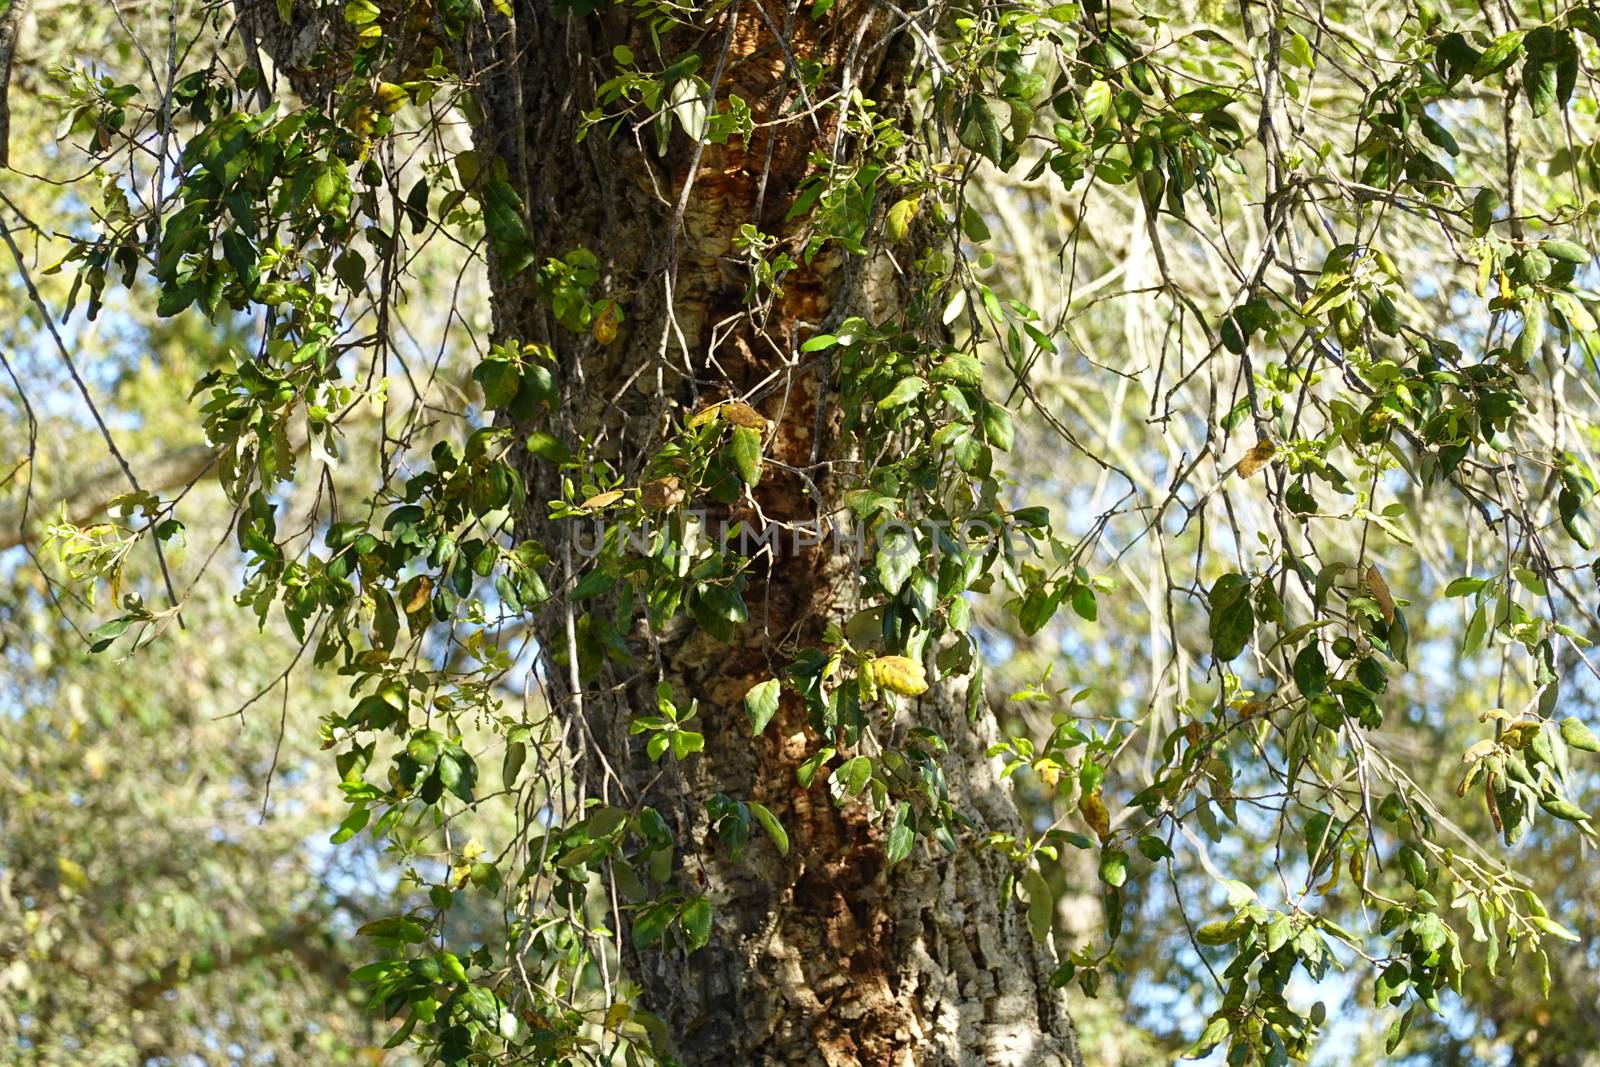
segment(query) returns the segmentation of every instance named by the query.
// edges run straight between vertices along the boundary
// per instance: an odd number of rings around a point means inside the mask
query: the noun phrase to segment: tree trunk
[[[592,295],[617,301],[625,317],[610,344],[557,327],[537,287],[537,272],[490,257],[495,339],[548,344],[558,356],[561,403],[552,430],[639,484],[643,460],[663,445],[670,422],[720,399],[751,398],[773,425],[755,509],[725,509],[710,518],[778,526],[829,515],[842,489],[832,464],[850,458],[829,393],[828,363],[797,354],[806,338],[851,313],[879,322],[901,311],[909,282],[883,246],[880,203],[865,257],[828,247],[783,279],[783,295],[761,315],[747,308],[745,280],[730,268],[741,223],[781,238],[798,261],[805,220],[784,220],[818,153],[846,164],[859,149],[820,101],[854,90],[886,116],[900,114],[914,76],[915,39],[895,6],[843,1],[823,17],[769,0],[735,0],[702,26],[664,28],[659,54],[668,62],[693,51],[718,103],[735,94],[749,104],[757,128],[749,139],[697,147],[675,120],[664,153],[651,129],[593,127],[581,141],[582,114],[598,107],[597,87],[615,73],[614,47],[656,57],[650,31],[632,3],[605,5],[594,15],[568,15],[535,0],[518,0],[509,19],[483,4],[485,17],[453,42],[456,64],[482,115],[474,130],[481,166],[499,166],[524,203],[535,265],[585,247],[599,258],[602,276]],[[1050,954],[1030,938],[1019,906],[1001,897],[1008,861],[967,841],[952,855],[931,849],[889,868],[880,830],[859,802],[836,807],[820,783],[800,789],[795,768],[820,745],[799,703],[786,695],[771,726],[753,740],[740,701],[752,684],[774,676],[793,649],[818,646],[825,626],[853,594],[852,560],[819,545],[796,552],[788,539],[744,591],[751,615],[732,645],[711,639],[684,614],[656,633],[637,622],[626,636],[635,656],[575,690],[569,668],[549,663],[543,673],[551,700],[582,737],[581,789],[624,807],[652,806],[672,823],[682,851],[670,887],[708,896],[715,910],[710,943],[695,953],[655,946],[623,956],[647,1006],[665,1021],[683,1064],[1077,1065],[1075,1031],[1049,978]],[[984,755],[996,732],[987,715],[969,725],[962,693],[936,686],[890,729],[929,726],[951,743],[943,763],[953,804],[980,828],[1021,833],[1016,808]],[[629,723],[656,710],[656,687],[666,681],[682,705],[697,701],[706,750],[680,763],[650,761]],[[763,838],[731,861],[707,823],[706,804],[716,793],[769,806],[794,843],[786,858]],[[540,539],[570,579],[577,573],[574,523],[544,521],[544,502],[560,497],[560,471],[530,455],[523,462],[529,505],[520,533]],[[301,28],[279,42],[260,24],[252,32],[276,59],[311,53],[317,37]],[[572,624],[557,611],[535,622],[546,650],[565,646]],[[794,72],[814,62],[824,77],[801,91]],[[326,91],[312,76],[301,76],[301,93]]]
[[[660,670],[613,667],[576,702],[563,668],[547,670],[553,698],[582,713],[593,748],[584,770],[593,789],[626,806],[649,804],[664,814],[699,860],[679,864],[673,881],[686,892],[707,894],[716,911],[710,944],[693,954],[655,947],[629,953],[626,964],[650,1008],[664,1018],[685,1064],[1052,1064],[1078,1061],[1073,1029],[1017,907],[1000,897],[1006,861],[968,847],[886,867],[879,832],[860,803],[837,808],[822,788],[800,789],[795,768],[818,746],[798,702],[787,695],[771,728],[752,741],[740,698],[784,662],[783,648],[816,644],[836,604],[849,595],[849,562],[814,549],[780,552],[745,595],[752,615],[733,647],[717,643],[683,617],[660,633],[629,635],[642,663],[653,638]],[[674,123],[669,149],[657,158],[651,132],[577,135],[618,44],[649,55],[647,31],[625,11],[567,20],[536,4],[519,6],[515,29],[495,20],[472,46],[482,79],[479,148],[504,160],[527,209],[537,264],[584,246],[599,256],[604,274],[595,295],[616,299],[626,312],[622,333],[609,346],[558,329],[534,289],[534,271],[492,275],[498,338],[549,343],[559,355],[563,388],[560,429],[637,479],[641,459],[660,446],[667,421],[716,400],[741,397],[782,375],[758,406],[777,426],[767,456],[797,470],[845,456],[828,399],[827,366],[798,367],[797,346],[824,324],[851,312],[877,319],[898,309],[904,281],[881,253],[853,261],[830,249],[784,279],[784,295],[759,323],[746,313],[745,284],[722,266],[741,222],[790,239],[797,229],[783,220],[814,152],[832,152],[836,130],[832,112],[698,150]],[[820,62],[829,73],[814,98],[852,85],[891,115],[907,94],[914,41],[887,6],[843,5],[820,22],[767,1],[766,10],[735,3],[703,31],[668,34],[663,56],[696,50],[717,101],[735,93],[750,104],[758,127],[799,104],[791,63]],[[1019,831],[1016,809],[984,758],[994,724],[969,725],[956,693],[933,691],[918,703],[913,718],[955,742],[946,764],[954,803],[984,828]],[[698,704],[706,751],[662,772],[627,730],[635,716],[653,713],[661,679]],[[731,862],[706,823],[706,802],[715,794],[765,803],[784,823],[795,845],[786,858],[763,839]],[[770,465],[756,495],[767,523],[812,519],[833,500],[837,485]],[[535,511],[525,525],[558,559],[570,558],[571,523],[544,523]],[[550,464],[526,463],[530,502],[560,495]],[[782,26],[793,61],[772,34]],[[761,522],[742,510],[729,518]]]

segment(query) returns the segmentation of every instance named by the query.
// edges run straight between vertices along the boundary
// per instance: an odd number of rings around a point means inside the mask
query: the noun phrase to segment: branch
[[[202,477],[215,463],[220,454],[219,450],[209,445],[192,445],[174,450],[143,466],[143,484],[154,493],[186,486]],[[67,521],[81,525],[105,513],[111,501],[126,493],[125,477],[118,471],[104,473],[85,480],[68,490],[56,504],[65,504]],[[0,551],[34,542],[36,529],[24,529],[24,519],[28,509],[25,503],[0,513]],[[48,515],[50,509],[37,509]]]
[[[195,953],[168,962],[155,974],[130,988],[125,999],[131,1008],[143,1010],[153,1007],[163,994],[180,986],[192,977],[214,973],[284,952],[292,954],[304,965],[305,970],[319,974],[337,988],[347,988],[349,969],[346,962],[329,949],[322,925],[325,916],[303,914],[288,926],[232,944],[221,946],[210,953]]]
[[[0,168],[9,167],[9,134],[10,126],[9,85],[15,50],[21,30],[21,25],[29,0],[10,0],[9,4],[0,15]]]
[[[27,502],[0,512],[0,551],[35,542],[35,531],[24,528],[24,520],[33,510],[49,515],[54,508],[65,505],[67,521],[81,525],[104,515],[112,501],[124,494],[124,478],[115,472],[104,472],[79,482],[43,509],[29,508]],[[207,474],[220,458],[222,451],[217,446],[194,444],[175,449],[140,465],[141,481],[148,491],[158,496],[168,491],[187,488]],[[295,420],[289,427],[289,450],[298,457],[310,447],[311,437],[303,420]]]

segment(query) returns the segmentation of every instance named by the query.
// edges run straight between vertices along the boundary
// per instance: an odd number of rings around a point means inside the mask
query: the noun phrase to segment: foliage
[[[1517,846],[1594,834],[1582,792],[1595,739],[1578,711],[1593,689],[1595,448],[1592,98],[1578,84],[1595,60],[1600,16],[1582,5],[1536,14],[1419,4],[1384,10],[1019,4],[934,7],[898,31],[915,55],[908,99],[880,103],[851,90],[852,66],[801,56],[789,87],[798,113],[772,118],[719,83],[740,5],[642,4],[585,117],[584,136],[752,148],[760,123],[828,122],[836,149],[813,157],[779,234],[741,231],[743,316],[772,316],[785,286],[826,257],[895,262],[904,299],[847,309],[794,338],[787,372],[826,375],[845,448],[842,505],[868,551],[826,630],[741,696],[753,736],[792,700],[809,728],[798,785],[871,813],[889,864],[924,862],[930,850],[992,849],[1013,866],[1003,892],[1060,952],[1054,982],[1091,997],[1123,975],[1161,877],[1170,883],[1206,1021],[1183,1039],[1197,1057],[1225,1044],[1230,1064],[1308,1056],[1329,1010],[1294,981],[1357,968],[1387,1024],[1386,1054],[1484,971],[1550,987],[1550,949],[1575,939],[1560,898],[1547,905]],[[350,693],[320,723],[347,806],[336,841],[381,846],[427,894],[360,928],[378,957],[352,975],[403,1040],[448,1063],[654,1061],[672,1040],[617,972],[620,949],[694,953],[714,936],[711,901],[666,884],[698,848],[789,850],[792,833],[756,798],[720,794],[703,816],[716,840],[680,840],[661,810],[615,805],[577,776],[560,709],[508,694],[564,675],[579,702],[610,666],[649,673],[653,637],[685,617],[716,643],[739,643],[763,563],[744,537],[707,537],[699,508],[743,508],[759,537],[805,524],[762,514],[784,425],[759,405],[785,383],[675,412],[647,454],[628,461],[569,431],[577,344],[613,345],[630,324],[601,246],[541,260],[506,161],[459,142],[453,123],[478,124],[460,42],[518,19],[515,9],[436,6],[437,47],[420,59],[404,16],[360,2],[316,12],[339,23],[340,54],[319,94],[269,86],[222,47],[188,50],[164,90],[64,69],[62,134],[96,163],[100,203],[61,264],[89,321],[127,284],[157,287],[156,313],[251,330],[254,341],[198,378],[195,418],[213,448],[244,574],[238,600],[263,622],[279,620]],[[492,277],[543,302],[564,345],[498,334],[440,416],[427,388],[390,379],[398,313],[423,286],[411,257],[443,241],[486,247]],[[177,623],[182,599],[123,589],[133,547],[178,536],[182,501],[134,487],[118,523],[56,525],[51,540],[77,583],[114,592],[96,649],[147,648]],[[1021,780],[1039,815],[1020,836],[976,824],[950,797],[944,768],[953,742],[919,720],[920,700],[962,700],[971,721],[997,706],[1019,729],[991,749],[996,776]],[[630,728],[671,774],[698,759],[697,695],[666,686]],[[384,424],[367,484],[314,492],[351,441],[351,413],[373,408]],[[1091,856],[1104,929],[1058,931],[1063,862]],[[450,829],[496,810],[515,823],[496,852]],[[853,5],[818,3],[796,15],[823,31],[871,17]],[[471,898],[503,914],[497,934],[456,926]],[[1404,745],[1421,737],[1460,769],[1451,783]],[[523,619],[541,620],[541,671],[529,670]],[[528,471],[553,472],[558,498],[530,498]],[[1095,663],[1096,685],[1061,684],[1078,655]],[[572,538],[604,518],[593,556],[576,559]],[[292,522],[285,498],[310,486],[316,500]],[[703,19],[700,53],[670,48]],[[1473,683],[1435,698],[1436,676]],[[1005,701],[988,674],[1020,679]]]

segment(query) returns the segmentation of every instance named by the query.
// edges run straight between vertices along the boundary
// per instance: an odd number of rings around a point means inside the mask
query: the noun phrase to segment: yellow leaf
[[[592,323],[592,334],[597,343],[604,345],[610,345],[617,337],[620,311],[615,302],[609,300],[604,302]]]
[[[383,114],[392,115],[409,100],[409,95],[403,86],[390,82],[380,81],[375,90],[374,96],[378,104],[378,108]]]
[[[1365,579],[1368,590],[1377,602],[1387,624],[1393,625],[1395,617],[1395,603],[1388,587],[1376,566],[1369,566],[1366,572]]]
[[[920,197],[909,197],[897,201],[887,212],[886,224],[889,235],[893,241],[902,241],[906,238],[910,224],[916,213],[920,204]]]
[[[71,859],[65,856],[58,856],[57,861],[58,873],[62,882],[75,889],[82,890],[88,888],[89,882],[87,874],[83,867]]]
[[[889,656],[876,659],[872,666],[874,680],[883,687],[898,694],[912,696],[919,695],[927,691],[928,686],[922,665],[916,661],[904,656]]]
[[[640,499],[643,506],[651,510],[668,510],[683,502],[686,495],[679,485],[678,479],[673,475],[644,484],[641,488]]]
[[[1502,732],[1502,737],[1512,748],[1520,750],[1526,746],[1534,735],[1540,731],[1540,723],[1535,720],[1520,720],[1506,725]]]
[[[757,430],[765,430],[767,426],[767,420],[754,408],[750,405],[741,401],[728,401],[723,404],[721,414],[723,418],[734,425]]]
[[[692,414],[685,422],[689,429],[698,428],[714,421],[721,416],[723,405],[719,403],[713,403]]]
[[[1239,462],[1236,467],[1237,476],[1242,479],[1249,477],[1265,467],[1276,453],[1276,448],[1271,442],[1263,441],[1252,447]]]
[[[1079,800],[1079,811],[1089,826],[1103,843],[1110,835],[1109,813],[1098,792],[1084,794]]]
[[[410,593],[403,606],[404,612],[408,615],[414,614],[426,607],[431,597],[432,585],[431,579],[425,575],[420,575],[411,584]]]
[[[1246,701],[1236,702],[1234,706],[1242,720],[1254,717],[1268,710],[1268,704],[1265,700],[1256,699]]]
[[[622,490],[613,490],[600,493],[585,500],[580,506],[586,510],[595,510],[604,508],[614,503],[622,498],[624,494]]]

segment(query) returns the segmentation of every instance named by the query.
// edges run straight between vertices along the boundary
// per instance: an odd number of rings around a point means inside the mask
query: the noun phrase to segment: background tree
[[[1580,914],[1513,852],[1588,834],[1582,753],[1598,746],[1571,703],[1587,696],[1594,412],[1588,237],[1591,11],[1407,7],[1377,11],[837,4],[451,5],[393,10],[362,1],[211,10],[193,27],[153,10],[127,56],[148,78],[63,71],[62,130],[93,164],[92,225],[59,235],[8,200],[22,298],[37,317],[123,300],[251,337],[200,372],[196,404],[205,445],[150,486],[119,462],[131,492],[54,522],[47,543],[80,593],[109,584],[117,607],[90,647],[150,659],[184,619],[211,554],[178,557],[188,484],[216,472],[247,605],[351,692],[320,724],[348,809],[334,840],[384,849],[403,880],[391,914],[361,927],[383,957],[351,975],[405,1041],[443,1059],[1035,1063],[1079,1059],[1061,990],[1122,1001],[1160,1044],[1273,1063],[1306,1053],[1329,1019],[1334,967],[1352,967],[1388,1025],[1381,1056],[1457,989],[1516,1055],[1566,1062],[1541,1032],[1545,999],[1488,996],[1478,974],[1544,975]],[[77,328],[33,336],[64,364],[94,435],[125,460],[73,353]],[[480,344],[471,290],[438,283],[483,254],[493,323]],[[50,241],[67,247],[65,292],[38,293]],[[1440,1059],[1476,1051],[1434,1029]],[[13,377],[31,426],[41,394]]]

